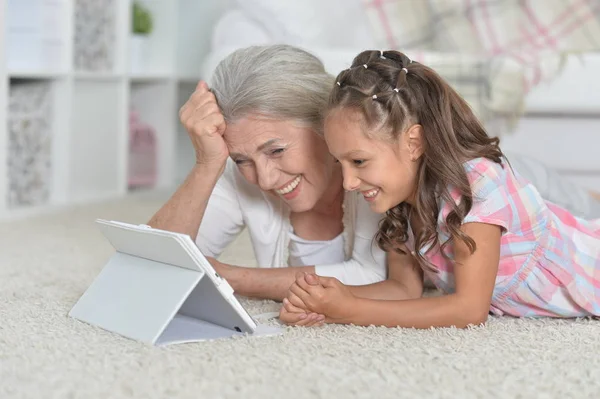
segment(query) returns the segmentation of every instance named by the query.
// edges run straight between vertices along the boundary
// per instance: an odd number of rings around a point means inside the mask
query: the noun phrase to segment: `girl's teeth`
[[[379,191],[377,188],[376,190],[372,190],[364,193],[363,195],[368,198],[374,197],[378,192]]]
[[[279,190],[275,190],[276,194],[282,195],[286,194],[294,190],[298,185],[301,179],[301,176],[299,175],[289,184],[285,187]]]

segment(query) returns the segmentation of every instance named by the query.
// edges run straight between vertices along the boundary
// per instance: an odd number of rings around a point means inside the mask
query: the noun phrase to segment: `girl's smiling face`
[[[344,188],[349,191],[359,190],[374,212],[383,213],[405,201],[414,206],[417,184],[417,174],[422,152],[422,126],[412,125],[393,139],[391,134],[382,129],[368,128],[360,111],[346,108],[338,108],[331,111],[326,118],[324,129],[325,139],[330,152],[341,164],[344,178]]]

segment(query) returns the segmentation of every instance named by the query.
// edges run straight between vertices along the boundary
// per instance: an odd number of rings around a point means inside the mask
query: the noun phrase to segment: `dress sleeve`
[[[240,206],[238,194],[236,189],[233,166],[229,161],[224,172],[217,182],[208,202],[199,230],[196,240],[196,244],[201,251],[205,256],[217,258],[244,228],[244,221]]]
[[[473,201],[472,208],[464,219],[462,224],[475,222],[496,225],[500,226],[505,232],[510,230],[514,215],[513,206],[519,194],[520,189],[519,184],[511,170],[509,165],[505,163],[501,165],[488,160],[483,160],[471,168],[467,168],[467,172],[473,195]]]

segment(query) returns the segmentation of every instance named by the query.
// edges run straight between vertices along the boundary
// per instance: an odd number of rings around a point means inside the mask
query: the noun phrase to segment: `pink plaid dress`
[[[508,164],[501,165],[484,158],[476,158],[464,164],[473,192],[473,206],[463,223],[473,222],[486,223],[501,226],[503,230],[501,241],[500,262],[491,304],[491,312],[497,315],[508,315],[522,317],[553,316],[561,317],[600,316],[600,219],[586,220],[574,216],[564,209],[542,199],[534,186],[512,170]],[[439,273],[427,273],[427,277],[441,290],[447,293],[455,292],[453,263],[443,258],[438,244],[426,257],[438,268]],[[450,210],[448,203],[441,203],[438,221],[438,232],[439,242],[445,242],[449,237],[444,221]],[[453,251],[450,244],[444,249],[448,256],[453,260]],[[456,191],[450,191],[456,201],[459,197]],[[415,248],[411,239],[408,246]]]

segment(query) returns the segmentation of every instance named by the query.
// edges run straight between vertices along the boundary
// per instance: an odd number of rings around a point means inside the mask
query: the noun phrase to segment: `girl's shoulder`
[[[464,162],[463,166],[470,180],[472,179],[476,180],[482,177],[487,177],[493,179],[501,177],[506,175],[509,166],[505,159],[503,159],[501,164],[490,159],[483,157],[479,157]]]
[[[499,188],[505,185],[507,181],[511,178],[510,166],[504,158],[501,163],[496,162],[487,158],[481,157],[468,160],[463,165],[473,192],[482,195],[486,195]]]

